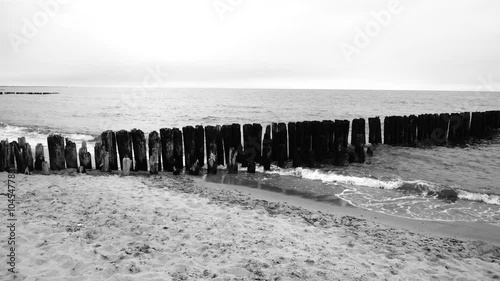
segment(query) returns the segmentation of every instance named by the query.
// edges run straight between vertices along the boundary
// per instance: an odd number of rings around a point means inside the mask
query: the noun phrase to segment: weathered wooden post
[[[130,171],[132,168],[132,160],[129,158],[124,158],[122,161],[122,174],[123,176],[127,176],[130,175]]]
[[[272,161],[278,161],[279,155],[279,147],[278,128],[278,123],[274,123],[274,121],[271,125],[271,131],[272,151]]]
[[[358,119],[354,119],[352,122],[351,137],[351,145],[355,145],[360,142],[361,142],[361,146],[362,145],[366,144],[366,138],[365,133],[366,135],[365,126],[365,121],[362,117]]]
[[[381,122],[379,117],[375,117],[373,118],[369,118],[369,143],[374,144],[374,145],[382,143],[381,128]]]
[[[252,142],[255,150],[255,162],[260,163],[261,163],[262,155],[262,138],[263,134],[262,131],[263,129],[261,124],[255,123],[253,125],[253,131],[254,135],[252,136],[256,139],[250,141]]]
[[[96,169],[98,170],[102,169],[102,156],[101,158],[102,150],[102,143],[98,141],[98,142],[95,143],[94,150],[94,154]]]
[[[217,132],[216,127],[212,126],[206,126],[205,129],[206,148],[207,154],[207,174],[216,174],[217,172],[217,153],[218,155],[217,148]]]
[[[204,128],[202,125],[197,125],[195,128],[195,142],[196,158],[198,161],[200,168],[204,166],[204,164],[205,158],[204,160],[205,155]]]
[[[313,161],[322,161],[322,152],[321,143],[322,125],[320,121],[312,121],[311,124],[312,145],[312,150],[314,157],[313,156]]]
[[[288,148],[287,143],[288,143],[287,136],[288,135],[286,125],[285,123],[278,123],[278,141],[279,147],[278,162],[278,166],[283,168],[288,157],[287,152]]]
[[[116,143],[116,137],[115,133],[111,130],[106,130],[108,131],[104,131],[101,135],[102,145],[105,151],[109,152],[109,165],[111,170],[118,170],[118,161]]]
[[[5,145],[5,141],[3,140],[1,140],[0,143],[0,172],[3,172],[6,168],[6,161],[5,148],[4,150]]]
[[[407,136],[408,145],[413,146],[415,146],[417,141],[417,126],[418,120],[416,115],[410,115],[408,118],[408,123],[409,121],[408,128],[408,138]]]
[[[161,145],[160,136],[157,131],[154,131],[150,133],[148,137],[148,143],[149,153],[150,159],[153,154],[153,149],[156,148],[158,153],[156,161],[158,166],[157,169],[160,170],[161,170],[161,156],[160,158],[161,152]]]
[[[102,155],[102,164],[103,162],[102,171],[105,172],[111,172],[110,163],[110,153],[107,151],[103,150],[101,151]]]
[[[293,167],[301,167],[303,162],[303,156],[302,152],[303,146],[303,140],[304,136],[303,131],[303,123],[301,122],[296,122],[295,127],[296,128],[295,135],[295,149],[293,161]]]
[[[228,166],[229,164],[229,150],[232,146],[233,147],[232,141],[231,126],[229,125],[223,125],[221,129],[221,134],[222,134],[225,158],[225,162]]]
[[[329,160],[333,159],[334,157],[333,153],[334,151],[333,145],[334,135],[334,122],[330,120],[323,120],[322,123],[322,130],[324,137],[324,138],[322,146],[324,150],[324,159]]]
[[[49,175],[50,173],[49,169],[49,165],[48,162],[44,161],[43,161],[41,165],[42,167],[42,175]]]
[[[161,130],[160,128],[161,144],[161,153],[163,160],[163,169],[164,171],[173,172],[174,170],[175,163],[174,150],[174,134],[172,129],[166,128],[162,128]]]
[[[10,142],[9,145],[9,164],[10,170],[14,170],[16,167],[16,163],[14,149],[14,142]]]
[[[264,136],[263,144],[262,163],[263,166],[265,171],[271,170],[270,169],[272,158],[272,147],[271,132],[270,134],[271,128],[269,124],[267,127],[266,125],[266,130]]]
[[[228,173],[232,174],[233,173],[238,173],[238,165],[236,160],[238,155],[238,151],[232,147],[229,149],[230,159],[228,166],[227,164]]]
[[[132,129],[130,133],[132,139],[135,162],[134,164],[135,168],[135,171],[147,171],[148,169],[148,163],[146,153],[146,143],[145,136],[142,130],[138,129]]]
[[[187,170],[191,170],[197,159],[196,155],[195,140],[195,131],[194,127],[190,126],[185,126],[187,127],[183,127],[184,146],[185,160],[185,166]]]
[[[66,168],[65,152],[64,139],[61,135],[56,135],[52,134],[47,137],[50,163],[50,168],[53,170],[62,170]]]
[[[149,168],[150,174],[158,174],[158,169],[159,165],[158,161],[159,155],[158,151],[158,147],[154,146],[152,149],[149,160],[150,170]]]
[[[92,168],[91,154],[87,151],[87,145],[85,141],[82,142],[82,146],[79,150],[79,154],[80,166],[85,168],[85,170],[89,169],[93,169]]]
[[[222,127],[219,125],[217,125],[216,128],[216,136],[217,154],[217,159],[218,165],[224,165],[224,149],[222,133]]]
[[[34,171],[34,161],[32,152],[31,147],[29,143],[26,143],[25,146],[23,154],[24,160],[27,165],[27,169],[28,168],[30,172]]]
[[[313,137],[312,126],[312,122],[308,121],[305,121],[302,123],[303,127],[303,145],[302,149],[303,163],[304,161],[306,166],[311,167],[314,165],[315,157],[313,147]]]
[[[42,164],[45,160],[45,156],[43,150],[43,144],[40,143],[36,145],[35,152],[35,170],[40,171],[42,170]]]
[[[251,148],[250,139],[253,134],[253,125],[251,124],[244,124],[243,127],[243,140],[242,163],[242,167],[247,167],[249,161],[253,161],[249,158],[255,157],[252,154]]]
[[[76,144],[68,138],[66,138],[65,155],[66,162],[67,168],[71,168],[78,169],[77,155]]]
[[[119,160],[121,168],[123,171],[123,166],[122,166],[124,158],[128,158],[132,159],[132,149],[133,151],[132,144],[132,139],[129,132],[126,130],[120,130],[116,132],[116,138],[118,150]]]
[[[288,125],[288,135],[289,151],[289,155],[288,159],[292,160],[292,162],[295,158],[296,146],[296,123],[294,122],[289,122]]]
[[[181,131],[177,128],[173,128],[174,142],[174,155],[175,169],[178,171],[182,169],[183,167],[183,137]]]
[[[22,155],[22,151],[19,146],[18,142],[14,141],[13,140],[10,144],[15,158],[17,170],[18,173],[24,173],[25,169],[24,159],[23,159]]]
[[[241,125],[237,123],[233,123],[231,126],[232,144],[235,149],[238,152],[236,160],[238,164],[243,162],[243,155],[242,150],[243,150],[242,146],[242,142]]]

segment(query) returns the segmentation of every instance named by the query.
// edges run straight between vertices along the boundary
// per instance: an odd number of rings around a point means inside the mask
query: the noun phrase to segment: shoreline
[[[461,240],[432,233],[419,232],[420,225],[409,231],[397,223],[392,225],[378,214],[370,216],[358,208],[338,206],[329,211],[322,210],[325,203],[310,201],[305,206],[299,197],[284,195],[290,200],[283,202],[278,194],[263,190],[207,182],[203,179],[190,176],[165,174],[150,176],[146,173],[125,177],[96,172],[85,175],[68,170],[52,175],[16,175],[18,210],[20,225],[18,229],[19,253],[19,273],[16,280],[56,278],[67,280],[213,280],[327,280],[416,279],[427,278],[450,279],[462,277],[474,280],[500,279],[500,247],[495,243]],[[8,280],[13,276],[0,272]]]

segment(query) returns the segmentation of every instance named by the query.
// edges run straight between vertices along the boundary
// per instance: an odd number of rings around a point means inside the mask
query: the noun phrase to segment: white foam
[[[277,169],[272,171],[268,171],[267,173],[291,176],[295,176],[313,180],[320,180],[324,182],[333,182],[359,186],[364,186],[376,188],[391,189],[396,189],[402,186],[405,182],[401,179],[397,179],[386,181],[371,178],[363,177],[349,176],[336,174],[335,172],[328,172],[322,171],[315,169],[311,169],[298,168],[294,169]],[[416,181],[414,182],[406,182],[409,183],[416,183],[420,181]]]
[[[476,193],[465,191],[460,190],[458,194],[458,198],[465,200],[474,201],[484,202],[485,203],[495,205],[500,205],[500,196],[498,195],[491,195],[480,193]]]

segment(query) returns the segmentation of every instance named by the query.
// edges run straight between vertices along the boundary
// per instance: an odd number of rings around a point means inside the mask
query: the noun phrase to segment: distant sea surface
[[[33,148],[38,142],[46,145],[46,137],[51,133],[59,133],[76,141],[78,146],[84,140],[88,142],[92,154],[95,137],[107,129],[116,130],[138,128],[146,133],[166,127],[182,127],[188,125],[220,125],[234,123],[260,123],[264,126],[273,122],[279,122],[365,118],[378,116],[403,115],[430,113],[446,113],[500,110],[500,93],[490,92],[389,91],[349,90],[285,90],[263,89],[206,89],[116,88],[40,87],[0,87],[0,92],[59,92],[59,95],[0,95],[0,139],[16,140],[23,135]],[[355,164],[348,167],[323,166],[317,169],[291,168],[282,169],[275,167],[269,173],[259,169],[256,175],[239,174],[240,180],[250,180],[266,186],[275,186],[293,193],[312,193],[321,198],[340,198],[343,203],[387,214],[418,219],[458,221],[479,221],[500,226],[500,137],[464,147],[465,148],[437,147],[427,149],[402,147],[376,146],[374,156],[369,158],[365,164]],[[427,196],[428,191],[437,191],[443,189],[455,189],[459,194],[459,200],[453,203],[445,202],[433,196]]]

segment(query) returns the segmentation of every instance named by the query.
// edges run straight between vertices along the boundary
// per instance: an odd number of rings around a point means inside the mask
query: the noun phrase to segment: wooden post
[[[16,163],[14,149],[14,144],[15,143],[11,142],[9,144],[9,164],[10,170],[14,171],[16,167]]]
[[[279,155],[279,148],[278,129],[278,124],[276,123],[272,123],[271,126],[271,131],[272,149],[272,161],[278,161]]]
[[[217,148],[217,132],[216,127],[212,126],[206,126],[205,129],[206,146],[207,156],[207,174],[216,174],[217,172],[217,153],[218,155]]]
[[[155,142],[153,149],[152,148],[149,160],[150,168],[150,174],[158,174],[158,169],[159,165],[158,160],[159,156],[158,149],[159,143],[157,147]]]
[[[417,141],[417,125],[418,121],[417,116],[413,115],[410,115],[408,118],[409,125],[408,126],[408,135],[407,142],[408,140],[408,145],[413,146],[415,146]]]
[[[198,160],[199,166],[200,168],[204,166],[205,164],[205,145],[204,138],[205,140],[204,131],[204,127],[201,125],[197,125],[195,128],[195,139],[196,159]]]
[[[40,171],[42,170],[42,164],[44,160],[45,162],[45,156],[43,150],[43,144],[40,143],[36,145],[35,152],[35,170]]]
[[[110,153],[107,151],[103,150],[101,151],[103,158],[102,156],[102,161],[103,165],[102,170],[104,172],[111,172],[110,163]]]
[[[311,167],[314,165],[314,160],[313,141],[312,126],[312,122],[308,121],[304,121],[303,124],[303,145],[302,149],[303,163],[304,161],[306,166]]]
[[[86,170],[88,169],[92,169],[92,166],[91,155],[89,151],[88,153],[86,141],[84,141],[82,142],[82,146],[79,150],[79,154],[80,166],[83,166]]]
[[[101,158],[102,150],[102,143],[98,141],[98,142],[95,143],[94,150],[94,154],[96,169],[98,170],[102,169],[102,156]]]
[[[161,170],[161,143],[160,136],[157,131],[154,131],[149,134],[148,141],[149,153],[150,159],[153,154],[153,149],[156,148],[158,153],[156,161],[158,171]]]
[[[253,140],[251,139],[250,141],[252,145],[253,142],[253,146],[255,150],[255,162],[260,163],[261,163],[262,155],[262,135],[263,137],[262,130],[262,125],[254,122],[253,127]]]
[[[264,136],[263,144],[262,165],[264,166],[264,170],[266,171],[270,170],[271,163],[272,159],[272,144],[271,135],[270,130],[271,132],[271,128],[268,124],[268,126],[266,126],[266,130]]]
[[[161,149],[163,161],[163,169],[164,171],[173,172],[174,170],[175,163],[174,150],[174,133],[172,129],[167,128],[164,128],[160,129],[161,140],[161,144],[162,148]]]
[[[122,161],[122,175],[124,176],[128,176],[130,173],[131,168],[132,170],[132,160],[129,158],[124,158]]]
[[[248,167],[248,162],[250,162],[254,160],[250,158],[255,158],[253,147],[250,143],[250,139],[253,134],[253,125],[251,124],[244,124],[243,127],[243,150],[241,154],[242,154],[242,167]]]
[[[242,142],[241,125],[237,123],[233,123],[231,126],[232,142],[232,144],[235,149],[238,153],[237,152],[237,157],[236,159],[237,163],[243,163]]]
[[[216,128],[216,136],[217,154],[217,159],[218,165],[224,165],[224,149],[222,133],[222,127],[219,125],[217,125]]]
[[[19,146],[18,142],[14,141],[13,140],[10,144],[15,158],[17,170],[18,173],[24,173],[25,169],[24,159],[23,159],[22,155],[22,151]]]
[[[313,161],[322,161],[323,158],[322,151],[321,143],[322,125],[320,121],[312,121],[311,124],[312,145],[312,150],[314,157],[313,156]]]
[[[109,165],[111,170],[118,170],[118,161],[116,143],[116,136],[114,132],[110,130],[107,130],[101,134],[102,144],[105,151],[109,152]]]
[[[288,157],[287,153],[288,147],[287,142],[288,144],[287,135],[288,135],[286,125],[285,123],[279,123],[278,126],[278,141],[279,147],[278,162],[278,166],[283,168]]]
[[[295,127],[296,128],[295,133],[295,148],[293,162],[293,167],[301,167],[303,162],[302,162],[303,157],[302,153],[303,145],[303,140],[304,136],[303,131],[303,123],[301,122],[296,122]]]
[[[6,168],[6,155],[4,147],[5,147],[5,142],[6,141],[2,140],[0,142],[0,172],[3,172]]]
[[[120,165],[122,170],[123,170],[123,166],[122,166],[124,158],[128,158],[132,159],[133,154],[132,153],[133,148],[132,147],[132,139],[129,132],[126,130],[120,130],[116,132],[116,138]]]
[[[231,133],[231,126],[229,125],[223,125],[221,129],[221,134],[222,134],[224,150],[225,162],[228,166],[229,164],[229,151],[230,147],[233,147]]]
[[[228,166],[227,164],[228,172],[229,173],[238,173],[238,165],[236,161],[238,155],[238,151],[232,147],[229,149],[230,159]]]
[[[41,165],[42,167],[42,175],[48,175],[50,174],[49,167],[49,163],[45,161],[43,161]]]
[[[23,153],[24,160],[30,172],[34,171],[34,161],[32,152],[31,147],[29,143],[25,143],[25,145]]]
[[[47,137],[48,144],[50,167],[53,170],[62,170],[66,168],[65,152],[64,139],[61,135],[54,135],[52,134]]]
[[[352,120],[351,138],[351,145],[355,145],[361,141],[361,145],[365,145],[366,143],[365,119],[361,118],[357,119]]]
[[[197,159],[196,155],[195,140],[195,131],[194,127],[190,126],[185,126],[187,127],[183,127],[184,146],[185,160],[185,166],[187,170],[191,169],[195,163]]]
[[[66,138],[65,155],[66,162],[67,166],[67,168],[71,168],[78,169],[77,155],[76,144],[68,138]]]
[[[392,143],[391,127],[391,117],[387,116],[384,119],[384,144],[388,145],[392,144],[391,141]]]
[[[135,163],[134,162],[135,171],[147,171],[148,169],[148,163],[146,153],[146,142],[144,134],[142,130],[138,129],[132,129],[130,133],[130,134],[132,138],[133,149],[134,153]]]
[[[382,143],[381,128],[381,122],[379,117],[375,117],[373,118],[369,118],[369,143],[374,144],[374,145]]]
[[[334,134],[334,128],[333,123],[335,122],[328,120],[323,120],[322,123],[322,132],[324,136],[323,144],[322,145],[324,152],[324,159],[329,160],[333,159],[334,158],[333,154],[334,150],[333,146]]]
[[[181,131],[177,128],[173,128],[174,142],[174,155],[175,169],[180,171],[183,167],[183,137]]]
[[[288,159],[292,160],[292,162],[295,158],[296,146],[296,136],[295,138],[296,132],[296,123],[294,122],[289,122],[288,125],[288,135],[289,151],[289,155]]]

